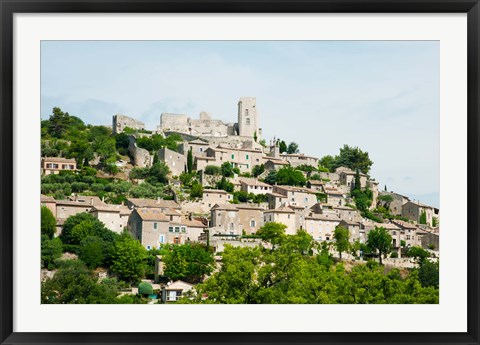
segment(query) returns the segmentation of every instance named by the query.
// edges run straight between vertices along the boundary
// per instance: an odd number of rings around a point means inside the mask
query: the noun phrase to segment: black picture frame
[[[317,343],[328,344],[370,344],[374,343],[417,344],[479,344],[479,234],[480,214],[478,205],[479,187],[479,114],[480,80],[479,59],[480,5],[478,0],[405,0],[401,1],[371,0],[295,0],[198,0],[143,0],[139,1],[79,0],[75,1],[59,0],[0,0],[1,30],[0,52],[1,66],[0,75],[1,85],[0,96],[1,112],[0,121],[2,158],[4,163],[1,168],[0,191],[0,247],[1,266],[0,271],[0,339],[2,344],[171,344],[221,343],[252,344],[280,343],[285,344]],[[13,167],[13,130],[13,17],[15,13],[96,13],[187,13],[378,13],[467,13],[468,27],[468,128],[468,254],[468,311],[467,332],[463,333],[253,333],[160,333],[114,333],[13,333],[13,205],[14,195],[12,182],[16,176]]]

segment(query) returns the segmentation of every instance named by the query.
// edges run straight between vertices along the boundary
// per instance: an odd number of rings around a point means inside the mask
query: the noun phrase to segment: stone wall
[[[183,114],[174,114],[162,113],[160,119],[160,125],[157,131],[164,132],[179,132],[194,136],[209,136],[218,137],[227,136],[229,132],[229,126],[225,124],[220,120],[212,120],[208,114],[204,112],[202,112],[199,119],[192,119]]]
[[[142,167],[142,168],[151,166],[153,162],[153,158],[148,151],[148,150],[141,148],[137,147],[136,140],[134,136],[129,136],[129,141],[130,141],[128,149],[133,161],[134,166],[138,167]]]
[[[112,129],[114,134],[122,133],[126,127],[127,127],[138,130],[145,130],[145,124],[142,122],[121,114],[118,114],[113,116],[113,124]]]

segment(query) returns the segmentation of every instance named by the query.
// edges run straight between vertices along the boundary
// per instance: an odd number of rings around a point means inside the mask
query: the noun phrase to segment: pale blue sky
[[[161,112],[185,113],[196,119],[201,111],[208,111],[214,118],[236,123],[238,98],[243,97],[256,97],[260,123],[267,142],[274,136],[298,143],[305,154],[321,157],[327,154],[336,155],[343,144],[358,146],[369,153],[374,163],[370,174],[384,187],[438,207],[439,177],[439,43],[435,41],[43,41],[41,48],[41,66],[42,118],[48,118],[52,108],[58,106],[88,123],[111,125],[112,115],[122,113],[141,120],[151,129],[157,128]]]

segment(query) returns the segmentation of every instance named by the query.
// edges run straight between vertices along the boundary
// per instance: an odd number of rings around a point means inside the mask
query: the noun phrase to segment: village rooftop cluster
[[[197,120],[182,114],[161,113],[159,126],[153,131],[147,130],[142,122],[124,115],[115,114],[110,130],[112,135],[128,134],[128,156],[113,162],[120,172],[119,177],[136,185],[144,184],[144,179],[130,176],[131,170],[151,167],[157,162],[162,162],[169,169],[167,186],[172,196],[171,200],[159,198],[140,198],[128,197],[121,203],[109,203],[97,196],[72,193],[61,199],[41,194],[41,205],[50,209],[56,220],[56,237],[62,233],[63,224],[69,217],[83,213],[88,213],[99,220],[110,230],[119,234],[127,232],[147,250],[157,249],[170,244],[202,243],[213,249],[214,254],[223,252],[226,244],[239,247],[252,247],[266,244],[255,235],[259,229],[271,222],[284,224],[286,235],[294,235],[301,228],[319,242],[334,242],[334,232],[338,226],[348,229],[350,243],[367,243],[369,231],[382,227],[391,235],[393,251],[399,259],[410,247],[421,247],[435,251],[438,258],[439,242],[439,209],[424,204],[399,193],[380,189],[379,182],[367,174],[342,165],[329,172],[318,170],[320,158],[297,152],[281,152],[280,139],[272,138],[268,143],[263,139],[255,98],[246,97],[239,100],[237,123],[227,123],[213,119],[208,113],[202,112]],[[77,166],[78,160],[44,155],[41,164],[42,176],[61,174],[65,171],[77,174],[80,170]],[[306,182],[304,186],[268,183],[269,175],[288,166],[301,173]],[[163,147],[154,153],[138,146],[137,141],[159,133],[165,138],[175,134],[179,139],[175,147]],[[372,193],[366,208],[370,213],[381,207],[394,217],[384,220],[379,213],[367,218],[355,205],[354,190]],[[196,171],[201,188],[200,195],[190,197],[179,177],[188,171]],[[179,280],[178,296],[193,286]],[[155,270],[155,280],[162,276],[162,264],[159,256]],[[216,169],[220,171],[226,165],[234,172],[229,176],[211,172]],[[244,192],[250,199],[240,201],[234,197],[236,192]],[[231,185],[230,190],[218,187],[219,183]],[[96,156],[89,165],[94,166],[100,162]],[[171,300],[177,300],[176,295],[172,291]]]

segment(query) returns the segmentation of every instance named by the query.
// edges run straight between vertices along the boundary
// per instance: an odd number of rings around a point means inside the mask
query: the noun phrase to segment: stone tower
[[[238,126],[239,136],[252,137],[257,136],[257,142],[261,135],[258,126],[258,119],[256,107],[256,98],[252,97],[241,97],[238,103]]]

